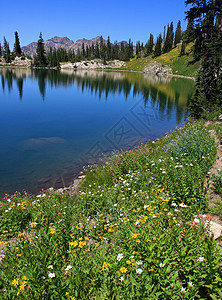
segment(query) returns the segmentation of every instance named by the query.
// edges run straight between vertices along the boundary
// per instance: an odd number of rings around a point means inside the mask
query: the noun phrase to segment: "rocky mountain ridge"
[[[45,41],[44,42],[46,52],[50,51],[50,46],[53,50],[55,48],[57,49],[64,48],[68,51],[69,50],[74,50],[76,54],[79,47],[81,49],[83,42],[86,47],[86,45],[91,46],[93,42],[95,46],[97,42],[99,45],[101,37],[99,36],[96,37],[89,40],[85,39],[86,38],[80,39],[79,39],[75,42],[74,42],[70,39],[67,37],[60,37],[56,36],[52,38]],[[23,47],[22,48],[22,52],[23,51],[25,55],[34,56],[36,52],[37,46],[37,42],[33,42],[28,45]],[[107,40],[103,39],[103,43],[107,45]],[[124,41],[123,41],[124,44],[128,42]],[[121,42],[117,43],[121,45]]]

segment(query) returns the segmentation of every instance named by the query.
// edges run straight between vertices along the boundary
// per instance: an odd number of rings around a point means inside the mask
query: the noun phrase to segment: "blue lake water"
[[[128,149],[154,139],[183,124],[186,114],[186,106],[193,93],[193,80],[178,78],[165,78],[129,72],[78,71],[74,72],[70,71],[12,69],[0,68],[0,195],[21,191],[37,192],[42,188],[66,186],[72,183],[74,178],[78,175],[84,165],[95,162],[101,156],[114,150]]]

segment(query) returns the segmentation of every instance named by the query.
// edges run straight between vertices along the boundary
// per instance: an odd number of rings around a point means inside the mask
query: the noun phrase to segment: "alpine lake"
[[[194,87],[194,80],[174,77],[159,77],[146,74],[129,72],[95,71],[74,71],[38,70],[11,68],[0,68],[0,190],[1,197],[6,193],[12,194],[17,191],[39,192],[42,188],[70,186],[85,166],[97,163],[114,151],[128,150],[134,147],[155,139],[178,127],[182,126],[186,117],[186,108],[189,100],[192,96]]]

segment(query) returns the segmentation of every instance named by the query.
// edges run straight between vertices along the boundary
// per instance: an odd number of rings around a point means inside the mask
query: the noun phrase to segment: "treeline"
[[[35,67],[59,67],[60,62],[65,62],[69,61],[74,63],[82,60],[101,59],[104,63],[115,59],[125,61],[127,61],[134,57],[134,52],[135,52],[137,58],[149,56],[157,57],[163,53],[168,52],[179,43],[181,42],[183,33],[181,27],[181,23],[179,20],[174,34],[173,23],[172,21],[167,27],[167,32],[165,34],[166,28],[165,26],[163,36],[160,34],[157,38],[156,43],[154,43],[154,36],[150,32],[149,40],[145,45],[139,41],[136,44],[136,52],[134,49],[133,43],[130,38],[128,42],[117,43],[116,40],[112,45],[109,35],[106,42],[101,35],[99,42],[93,43],[89,45],[83,43],[75,52],[73,49],[67,50],[65,48],[53,49],[51,48],[47,53],[44,46],[44,41],[42,37],[42,33],[40,33],[33,65]],[[9,44],[4,36],[4,43],[3,47],[0,46],[0,56],[3,56],[6,63],[12,62],[16,56],[24,56],[21,50],[18,34],[19,33],[15,32],[15,43],[13,52],[10,51]]]
[[[2,55],[6,63],[10,63],[14,60],[16,56],[20,57],[21,55],[25,60],[24,54],[22,52],[19,39],[18,32],[15,32],[15,39],[14,48],[12,52],[11,51],[8,43],[5,37],[4,38],[3,48],[0,42],[0,58]]]
[[[52,49],[51,46],[47,54],[44,48],[44,41],[42,37],[42,33],[40,33],[39,39],[37,44],[37,48],[36,55],[34,58],[34,66],[37,67],[45,66],[54,67],[59,67],[59,62],[65,62],[69,61],[74,63],[83,60],[102,59],[104,63],[116,59],[126,61],[133,57],[133,44],[130,38],[128,43],[125,42],[117,43],[117,41],[112,44],[109,36],[106,43],[101,35],[100,41],[89,45],[82,44],[81,48],[78,48],[76,53],[73,49],[67,50],[65,48],[55,49],[57,48]]]

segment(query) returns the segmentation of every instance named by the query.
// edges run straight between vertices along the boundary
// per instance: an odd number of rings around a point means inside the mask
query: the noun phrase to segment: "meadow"
[[[61,194],[54,190],[43,191],[37,195],[23,194],[5,195],[0,208],[1,212],[0,225],[1,234],[0,273],[0,283],[1,299],[149,299],[222,299],[222,292],[221,250],[209,231],[209,226],[212,216],[206,213],[208,206],[206,195],[211,177],[210,169],[215,159],[217,148],[214,140],[201,123],[193,121],[157,140],[125,152],[115,153],[100,166],[87,168],[86,176],[77,193],[71,189]]]

